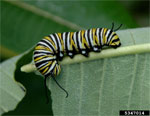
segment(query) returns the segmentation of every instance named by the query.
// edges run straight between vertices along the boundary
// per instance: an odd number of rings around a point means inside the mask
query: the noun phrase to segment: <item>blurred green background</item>
[[[124,29],[128,28],[143,27],[149,26],[149,1],[122,1],[124,0],[119,1],[97,2],[52,2],[44,1],[46,2],[34,1],[27,1],[23,1],[28,5],[39,8],[47,12],[49,12],[66,20],[80,26],[81,27],[85,28],[100,27],[104,27],[111,28],[111,23],[114,22],[117,27],[122,22]],[[20,4],[17,5],[10,2],[1,1],[1,61],[23,52],[30,48],[34,45],[45,35],[51,33],[69,31],[76,31],[64,25],[60,25],[53,20],[48,20],[48,18],[36,14],[23,8]]]
[[[67,1],[59,2],[61,1],[54,2],[56,1],[39,1],[41,0],[33,1],[28,1],[24,0],[16,1],[8,1],[4,0],[0,1],[1,5],[1,19],[0,17],[1,23],[0,22],[1,29],[1,33],[0,40],[1,38],[0,52],[1,62],[2,62],[11,57],[19,54],[27,50],[35,45],[42,37],[51,33],[69,31],[75,31],[79,28],[105,27],[110,28],[113,21],[115,23],[115,27],[118,27],[118,25],[123,24],[122,29],[134,28],[143,27],[149,27],[149,0],[145,1],[141,0],[137,1],[108,1],[104,2],[100,1],[96,1],[92,2],[88,1],[84,2],[85,1],[70,1],[72,2]],[[47,105],[45,102],[45,95],[44,91],[43,78],[39,78],[33,73],[28,74],[20,72],[18,68],[15,73],[16,77],[16,80],[20,82],[24,85],[27,90],[27,93],[24,99],[19,104],[15,110],[4,114],[5,115],[29,115],[33,114],[37,115],[43,114],[48,115],[52,115],[51,103]],[[32,59],[29,55],[29,59],[21,59],[18,64],[19,66],[20,62],[29,63]],[[73,24],[78,26],[71,26],[67,24],[62,24],[61,21],[64,20]],[[18,77],[22,76],[22,78]]]

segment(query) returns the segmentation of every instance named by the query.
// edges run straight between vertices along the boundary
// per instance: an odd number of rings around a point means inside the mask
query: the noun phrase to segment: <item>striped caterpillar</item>
[[[77,54],[81,54],[85,56],[86,57],[88,57],[89,52],[93,51],[94,52],[100,52],[104,45],[105,46],[109,46],[115,48],[119,47],[121,44],[120,40],[118,36],[115,32],[116,31],[123,25],[121,24],[117,29],[113,30],[114,26],[114,23],[112,23],[112,27],[111,29],[103,28],[94,28],[86,30],[83,30],[75,32],[74,32],[54,33],[44,37],[36,46],[34,52],[34,62],[37,69],[41,74],[45,76],[45,87],[46,85],[46,78],[49,76],[51,76],[55,81],[61,89],[63,89],[67,94],[66,98],[68,95],[67,91],[62,88],[58,83],[54,77],[60,74],[61,68],[58,62],[62,60],[65,54],[71,58],[72,58]]]

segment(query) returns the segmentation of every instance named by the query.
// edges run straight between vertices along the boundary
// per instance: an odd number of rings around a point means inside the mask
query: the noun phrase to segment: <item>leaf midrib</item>
[[[50,20],[52,20],[57,23],[67,27],[71,29],[76,30],[84,29],[84,28],[76,24],[69,21],[58,16],[53,14],[53,13],[45,11],[46,10],[41,9],[38,7],[34,6],[30,4],[28,4],[22,1],[16,0],[17,1],[3,0],[5,1],[16,6],[21,8],[27,11],[31,12],[36,15],[46,18]]]
[[[30,12],[34,14],[35,15],[37,15],[41,17],[46,18],[51,21],[52,20],[57,23],[64,26],[74,30],[79,30],[84,29],[84,28],[76,24],[71,22],[56,15],[50,12],[44,11],[46,10],[41,9],[38,7],[34,6],[30,4],[28,4],[22,1],[17,0],[13,1],[7,0],[3,0],[3,1],[13,5],[20,8]],[[7,52],[10,54],[8,55],[3,52],[2,51],[2,56],[5,56],[7,58],[12,57],[18,55],[18,53],[13,50],[7,48]],[[1,50],[4,51],[6,51],[3,46],[2,48],[1,46]]]

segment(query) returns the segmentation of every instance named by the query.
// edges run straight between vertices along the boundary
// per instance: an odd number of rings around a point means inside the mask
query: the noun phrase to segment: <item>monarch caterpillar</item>
[[[45,88],[46,86],[46,79],[48,76],[52,76],[52,77],[58,86],[66,92],[66,97],[68,97],[68,94],[66,90],[61,87],[54,77],[58,75],[60,75],[59,74],[61,70],[60,66],[58,63],[59,60],[60,62],[63,58],[64,54],[68,55],[71,58],[73,58],[75,54],[81,54],[85,56],[86,57],[88,57],[88,53],[92,51],[95,52],[100,52],[103,46],[109,46],[115,48],[119,47],[121,44],[120,40],[118,36],[115,32],[116,31],[123,25],[121,24],[117,29],[113,30],[114,26],[114,23],[112,23],[112,27],[111,29],[103,28],[94,28],[86,30],[83,30],[75,32],[74,32],[54,33],[44,37],[36,46],[34,52],[34,59],[35,65],[37,69],[41,74],[45,76]]]

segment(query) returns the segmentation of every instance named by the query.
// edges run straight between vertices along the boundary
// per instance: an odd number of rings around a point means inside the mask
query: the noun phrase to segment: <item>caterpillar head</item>
[[[61,70],[61,68],[59,64],[57,63],[52,71],[52,76],[56,77],[57,76],[60,74]]]

